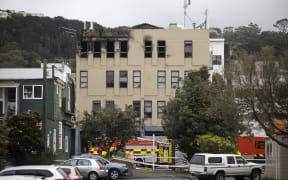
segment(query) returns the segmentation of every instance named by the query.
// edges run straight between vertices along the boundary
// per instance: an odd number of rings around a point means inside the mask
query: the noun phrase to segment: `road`
[[[156,177],[154,178],[129,178],[129,180],[199,180],[196,178],[183,178],[167,177]],[[225,180],[234,180],[234,178],[232,177],[229,177],[225,178]]]

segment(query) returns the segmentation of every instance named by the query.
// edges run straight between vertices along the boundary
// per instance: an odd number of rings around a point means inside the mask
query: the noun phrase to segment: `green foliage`
[[[3,156],[5,156],[7,153],[8,137],[8,130],[7,126],[2,122],[4,121],[0,121],[0,148],[1,146],[0,151],[0,157]]]
[[[208,134],[206,135],[197,136],[197,141],[199,148],[199,152],[212,153],[232,153],[230,154],[236,153],[237,147],[237,145],[226,138]]]
[[[286,18],[282,18],[284,19],[277,20],[275,24],[273,26],[277,28],[280,32],[287,33],[288,29],[288,19]]]
[[[118,150],[124,147],[125,143],[132,137],[137,135],[137,128],[142,124],[138,122],[135,117],[135,113],[132,107],[128,106],[123,112],[121,109],[116,108],[112,111],[107,111],[109,110],[104,109],[100,112],[90,114],[86,112],[84,114],[84,118],[81,123],[83,130],[81,135],[82,141],[87,148],[89,144],[93,146],[101,144],[105,144],[110,151],[110,148],[115,141],[121,140],[117,146]]]
[[[195,152],[199,152],[197,140],[198,135],[211,134],[226,138],[235,141],[238,136],[244,129],[243,125],[241,123],[234,100],[234,94],[231,87],[228,87],[221,78],[217,76],[212,83],[208,80],[209,76],[207,67],[203,67],[198,71],[191,71],[186,79],[185,77],[184,83],[182,88],[177,89],[175,97],[169,101],[164,110],[163,125],[166,135],[170,138],[175,139],[182,151],[186,153],[189,160]]]
[[[22,50],[9,50],[8,52],[0,53],[0,67],[39,67],[41,62],[40,63],[40,59],[39,55],[33,52],[30,52]]]
[[[41,130],[36,125],[41,122],[40,115],[35,112],[28,112],[23,114],[14,115],[8,118],[7,119],[7,125],[9,129],[8,139],[9,141],[7,149],[8,149],[8,156],[12,159],[18,164],[21,164],[29,162],[31,158],[36,156],[42,153],[44,149],[44,143],[42,137]]]

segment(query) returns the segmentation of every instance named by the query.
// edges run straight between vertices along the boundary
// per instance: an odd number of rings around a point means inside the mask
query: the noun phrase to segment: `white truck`
[[[211,178],[215,180],[223,180],[227,177],[235,177],[235,180],[242,180],[246,177],[248,177],[252,180],[261,180],[261,174],[264,173],[265,166],[254,163],[247,162],[244,158],[238,155],[230,154],[217,154],[201,153],[197,153],[193,155],[193,156],[190,162],[189,168],[189,172],[194,176],[198,176],[198,179]]]

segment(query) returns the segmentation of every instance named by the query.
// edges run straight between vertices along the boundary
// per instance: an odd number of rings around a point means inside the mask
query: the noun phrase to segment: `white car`
[[[46,166],[40,165],[34,165],[32,166],[19,166],[7,168],[1,171],[0,172],[0,180],[10,177],[10,179],[18,179],[22,177],[23,180],[29,178],[32,180],[34,179],[38,179],[51,180],[59,179],[64,180],[69,180],[69,178],[63,170],[57,166],[51,165]]]
[[[226,178],[224,177],[235,177],[235,180],[241,180],[245,177],[250,177],[251,180],[261,180],[261,175],[264,171],[264,166],[255,163],[251,163],[247,162],[244,158],[238,155],[230,154],[217,154],[201,153],[197,153],[193,155],[193,156],[190,162],[189,172],[194,176],[198,176],[198,179],[210,177],[214,177],[215,180],[221,180]]]

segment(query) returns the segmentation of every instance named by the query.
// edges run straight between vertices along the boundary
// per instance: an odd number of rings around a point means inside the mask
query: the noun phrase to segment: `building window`
[[[83,41],[81,42],[80,57],[85,58],[89,57],[88,56],[88,52],[87,54],[88,48],[88,43]]]
[[[171,88],[178,88],[179,86],[179,71],[171,71]]]
[[[163,110],[165,106],[165,101],[158,101],[157,104],[157,117],[158,119],[162,119],[163,115]]]
[[[165,58],[166,56],[166,41],[158,40],[158,57],[161,58]]]
[[[88,86],[88,71],[80,71],[80,88],[87,88]]]
[[[93,101],[93,103],[92,112],[95,113],[101,112],[101,101],[97,100],[98,101]]]
[[[141,118],[141,101],[133,101],[133,107],[136,114],[137,119],[138,118]]]
[[[144,41],[145,50],[144,51],[144,57],[147,58],[151,58],[152,56],[152,49],[153,49],[152,45],[152,41]]]
[[[141,71],[133,71],[133,88],[140,88],[141,86]]]
[[[106,88],[114,88],[114,71],[106,71]]]
[[[101,41],[95,41],[94,44],[94,57],[101,58]]]
[[[115,48],[114,41],[107,41],[107,57],[110,58],[114,58],[114,50]]]
[[[128,72],[126,71],[120,71],[120,77],[119,81],[120,85],[120,88],[127,88],[128,82]]]
[[[43,95],[43,86],[41,85],[24,85],[23,88],[23,99],[42,99]]]
[[[152,118],[152,101],[144,101],[144,117],[147,118]]]
[[[221,55],[212,55],[212,64],[215,65],[221,65],[222,64],[221,59]]]
[[[189,58],[192,57],[192,51],[193,53],[192,49],[193,45],[192,47],[192,41],[184,41],[184,56],[185,58]]]
[[[106,101],[106,111],[110,112],[114,111],[115,108],[114,101]]]
[[[63,139],[62,135],[63,137],[63,131],[62,122],[59,122],[59,147],[57,148],[62,149],[62,143],[63,145],[62,137]]]
[[[158,79],[157,77],[158,81],[158,86],[157,84],[158,88],[165,88],[166,86],[166,72],[164,71],[158,71]]]
[[[128,56],[128,41],[120,41],[120,57],[127,58]]]

